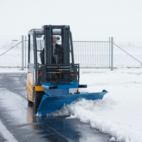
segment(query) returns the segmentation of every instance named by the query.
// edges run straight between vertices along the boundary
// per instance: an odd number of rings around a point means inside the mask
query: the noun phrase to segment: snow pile
[[[112,141],[113,141],[113,142],[117,140],[113,137],[109,140]]]
[[[142,97],[141,93],[142,79],[142,69],[132,70],[126,69],[124,70],[118,70],[113,72],[104,70],[95,70],[90,73],[81,73],[81,80],[82,84],[86,82],[88,85],[88,90],[91,92],[98,92],[95,90],[100,88],[108,90],[110,93],[106,94],[103,100],[93,100],[95,101],[89,100],[81,99],[72,103],[69,105],[65,106],[59,111],[52,113],[51,116],[71,115],[66,119],[71,119],[78,118],[81,122],[85,123],[89,123],[92,128],[96,128],[102,132],[110,134],[112,137],[109,141],[116,141],[114,140],[125,142],[142,142],[142,120],[141,122],[142,114],[141,110],[142,106]]]
[[[142,128],[141,131],[133,128],[130,123],[127,123],[127,119],[129,119],[129,116],[125,116],[130,114],[125,114],[123,113],[125,108],[119,104],[119,106],[114,100],[107,98],[102,99],[104,100],[94,100],[96,101],[82,99],[62,108],[63,109],[52,114],[52,116],[59,116],[72,114],[71,115],[70,117],[67,117],[67,119],[72,119],[77,118],[83,123],[89,123],[92,128],[96,128],[100,130],[101,132],[108,133],[115,138],[111,139],[112,142],[116,137],[117,141],[134,142],[142,142],[142,136],[141,134]],[[126,124],[125,122],[126,120]]]

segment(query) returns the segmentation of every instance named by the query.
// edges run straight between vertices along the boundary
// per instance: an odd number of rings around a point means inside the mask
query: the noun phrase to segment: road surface
[[[90,124],[84,124],[80,122],[76,119],[64,119],[67,117],[56,117],[48,118],[46,117],[38,118],[34,116],[33,110],[32,106],[28,105],[27,97],[26,84],[26,73],[1,73],[0,76],[0,142],[109,142],[109,141],[111,137],[107,134],[102,133],[95,129],[93,129],[88,125]]]

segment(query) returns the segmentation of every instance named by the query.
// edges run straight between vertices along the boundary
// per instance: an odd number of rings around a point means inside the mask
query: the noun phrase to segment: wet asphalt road
[[[46,117],[38,118],[34,116],[33,110],[32,106],[29,106],[27,101],[26,80],[26,73],[1,73],[0,76],[0,120],[6,128],[13,136],[16,141],[21,142],[109,142],[109,141],[111,137],[107,134],[102,133],[95,129],[90,128],[89,124],[84,124],[80,122],[76,119],[65,119],[65,117],[56,117],[48,118]],[[7,135],[7,138],[3,137],[3,133],[4,132],[0,133],[0,142],[6,142],[7,140],[12,142],[12,140],[9,140],[9,135]]]

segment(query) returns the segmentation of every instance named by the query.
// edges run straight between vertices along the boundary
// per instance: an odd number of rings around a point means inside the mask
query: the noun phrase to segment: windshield
[[[52,35],[51,38],[51,44],[52,42],[51,46],[48,47],[47,45],[46,50],[48,50],[48,54],[47,58],[48,58],[52,61],[49,63],[54,64],[66,64],[65,60],[68,60],[68,63],[71,64],[72,64],[72,54],[71,41],[69,37],[69,44],[66,44],[65,46],[66,41],[64,40],[63,39],[62,35]],[[45,45],[45,35],[36,35],[36,39],[37,53],[37,63],[40,64],[44,64],[44,60],[45,52],[44,54],[45,49],[44,51]],[[64,45],[63,43],[64,41]]]

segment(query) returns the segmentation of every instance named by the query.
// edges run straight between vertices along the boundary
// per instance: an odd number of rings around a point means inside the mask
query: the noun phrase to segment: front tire
[[[27,97],[28,105],[31,106],[33,105],[33,101],[32,103],[28,98],[28,94],[27,92]]]
[[[36,91],[34,87],[33,94],[33,106],[35,113],[36,113],[40,104],[43,94],[44,93],[38,92]]]

